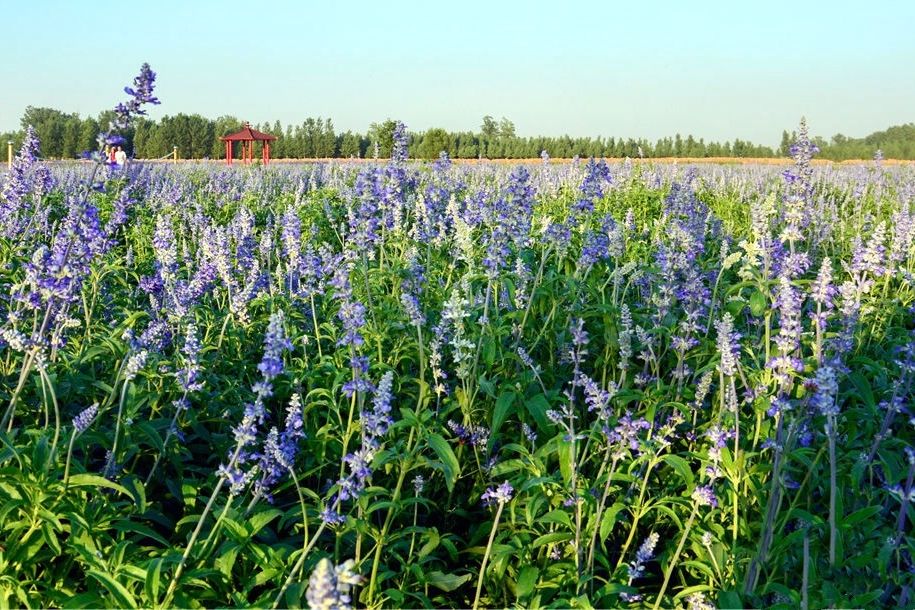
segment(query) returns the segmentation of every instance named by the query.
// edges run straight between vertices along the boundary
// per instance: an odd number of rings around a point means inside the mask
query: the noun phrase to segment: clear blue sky
[[[915,2],[910,0],[855,2],[634,1],[513,2],[499,0],[446,2],[348,1],[102,1],[0,0],[0,131],[15,129],[26,105],[49,106],[86,115],[113,106],[144,60],[158,73],[158,94],[163,103],[151,115],[198,113],[214,118],[225,113],[256,122],[298,123],[308,116],[331,117],[337,130],[365,130],[371,122],[397,117],[415,131],[437,126],[453,130],[476,130],[485,114],[512,119],[520,135],[594,135],[656,138],[681,132],[711,139],[741,139],[772,145],[805,114],[814,134],[861,136],[890,125],[915,121]]]

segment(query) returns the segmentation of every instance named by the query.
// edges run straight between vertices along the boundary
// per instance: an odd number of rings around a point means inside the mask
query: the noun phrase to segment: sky
[[[307,117],[331,117],[337,131],[366,131],[371,123],[395,117],[417,132],[433,127],[478,131],[483,115],[510,118],[519,135],[643,137],[652,140],[678,133],[713,140],[741,139],[773,146],[806,115],[812,134],[860,137],[892,125],[915,121],[915,3],[909,0],[769,2],[656,0],[550,2],[498,0],[426,1],[221,1],[89,2],[54,0],[0,0],[0,132],[17,129],[25,106],[46,106],[86,116],[114,106],[144,61],[157,73],[157,95],[163,103],[150,113],[152,117],[194,112],[212,118],[227,114],[258,123],[300,124]]]

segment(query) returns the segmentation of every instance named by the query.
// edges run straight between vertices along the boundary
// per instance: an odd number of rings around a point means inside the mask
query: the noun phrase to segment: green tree
[[[54,108],[28,106],[21,120],[23,130],[30,125],[34,128],[40,143],[40,155],[45,158],[59,158],[63,156],[65,144],[66,126],[67,122],[73,118],[79,118],[75,115],[68,115]]]
[[[318,120],[320,128],[318,135],[316,137],[316,153],[319,158],[331,158],[336,156],[336,137],[334,132],[333,123],[329,117],[323,121]]]
[[[339,137],[339,155],[343,158],[357,158],[361,155],[360,146],[360,137],[348,130]]]
[[[78,148],[80,153],[84,151],[94,151],[98,149],[98,145],[97,138],[100,132],[98,123],[93,117],[88,117],[80,122],[80,131]]]
[[[218,138],[239,131],[242,127],[242,121],[236,117],[228,115],[219,116],[214,122],[213,129],[214,136],[210,154],[210,157],[216,159],[225,159],[225,143]]]
[[[511,121],[504,117],[503,116],[499,124],[498,133],[499,137],[506,138],[514,138],[516,134],[515,133],[515,125]]]
[[[371,146],[378,145],[379,153],[379,157],[386,158],[390,157],[393,144],[393,133],[396,125],[396,121],[390,118],[381,123],[372,123],[369,128],[368,137]]]
[[[422,134],[422,138],[416,150],[416,157],[424,159],[437,159],[442,151],[450,153],[452,149],[453,143],[452,135],[442,128],[431,128]]]
[[[487,138],[493,138],[497,136],[499,131],[499,125],[491,115],[487,115],[483,117],[480,130],[482,135]]]

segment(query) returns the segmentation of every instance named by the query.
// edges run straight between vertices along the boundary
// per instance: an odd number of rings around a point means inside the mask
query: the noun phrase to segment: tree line
[[[498,158],[513,159],[536,158],[545,153],[554,158],[590,157],[631,158],[686,157],[696,158],[713,157],[761,158],[787,156],[794,134],[784,130],[780,147],[776,149],[737,139],[732,142],[707,142],[703,139],[678,134],[651,142],[643,138],[546,136],[518,137],[513,123],[505,117],[500,120],[485,116],[477,132],[465,131],[454,132],[439,128],[410,133],[409,153],[412,158],[435,159],[443,150],[452,158]],[[276,158],[386,158],[390,156],[395,121],[390,119],[372,124],[366,133],[337,132],[330,118],[307,118],[301,124],[283,126],[280,121],[251,125],[278,138],[271,146],[271,157]],[[160,158],[171,154],[175,146],[181,158],[225,158],[225,146],[218,138],[240,130],[244,123],[236,117],[222,116],[214,120],[198,115],[180,113],[157,120],[139,119],[126,135],[125,150],[135,158]],[[106,111],[95,117],[85,117],[51,108],[39,108],[28,106],[21,120],[22,131],[0,134],[0,141],[12,141],[18,150],[25,126],[31,125],[37,130],[43,158],[62,159],[77,158],[85,151],[96,149],[96,135],[106,127],[113,115]],[[818,157],[835,160],[871,158],[879,148],[885,158],[915,159],[915,124],[910,123],[860,138],[851,138],[838,134],[828,141],[818,137],[813,140],[822,149]]]

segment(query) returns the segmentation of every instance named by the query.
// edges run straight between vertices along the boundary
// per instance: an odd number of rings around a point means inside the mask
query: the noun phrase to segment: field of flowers
[[[50,167],[36,158],[38,142],[28,136],[11,170],[0,176],[0,376],[0,607],[786,607],[912,607],[915,572],[912,382],[915,371],[915,172],[903,166],[810,167],[815,151],[802,128],[792,166],[691,168],[588,161],[527,167],[409,163],[401,124],[392,160],[379,164],[260,167],[130,164],[126,170],[97,163]],[[152,99],[152,77],[141,77],[121,115],[128,118]]]

